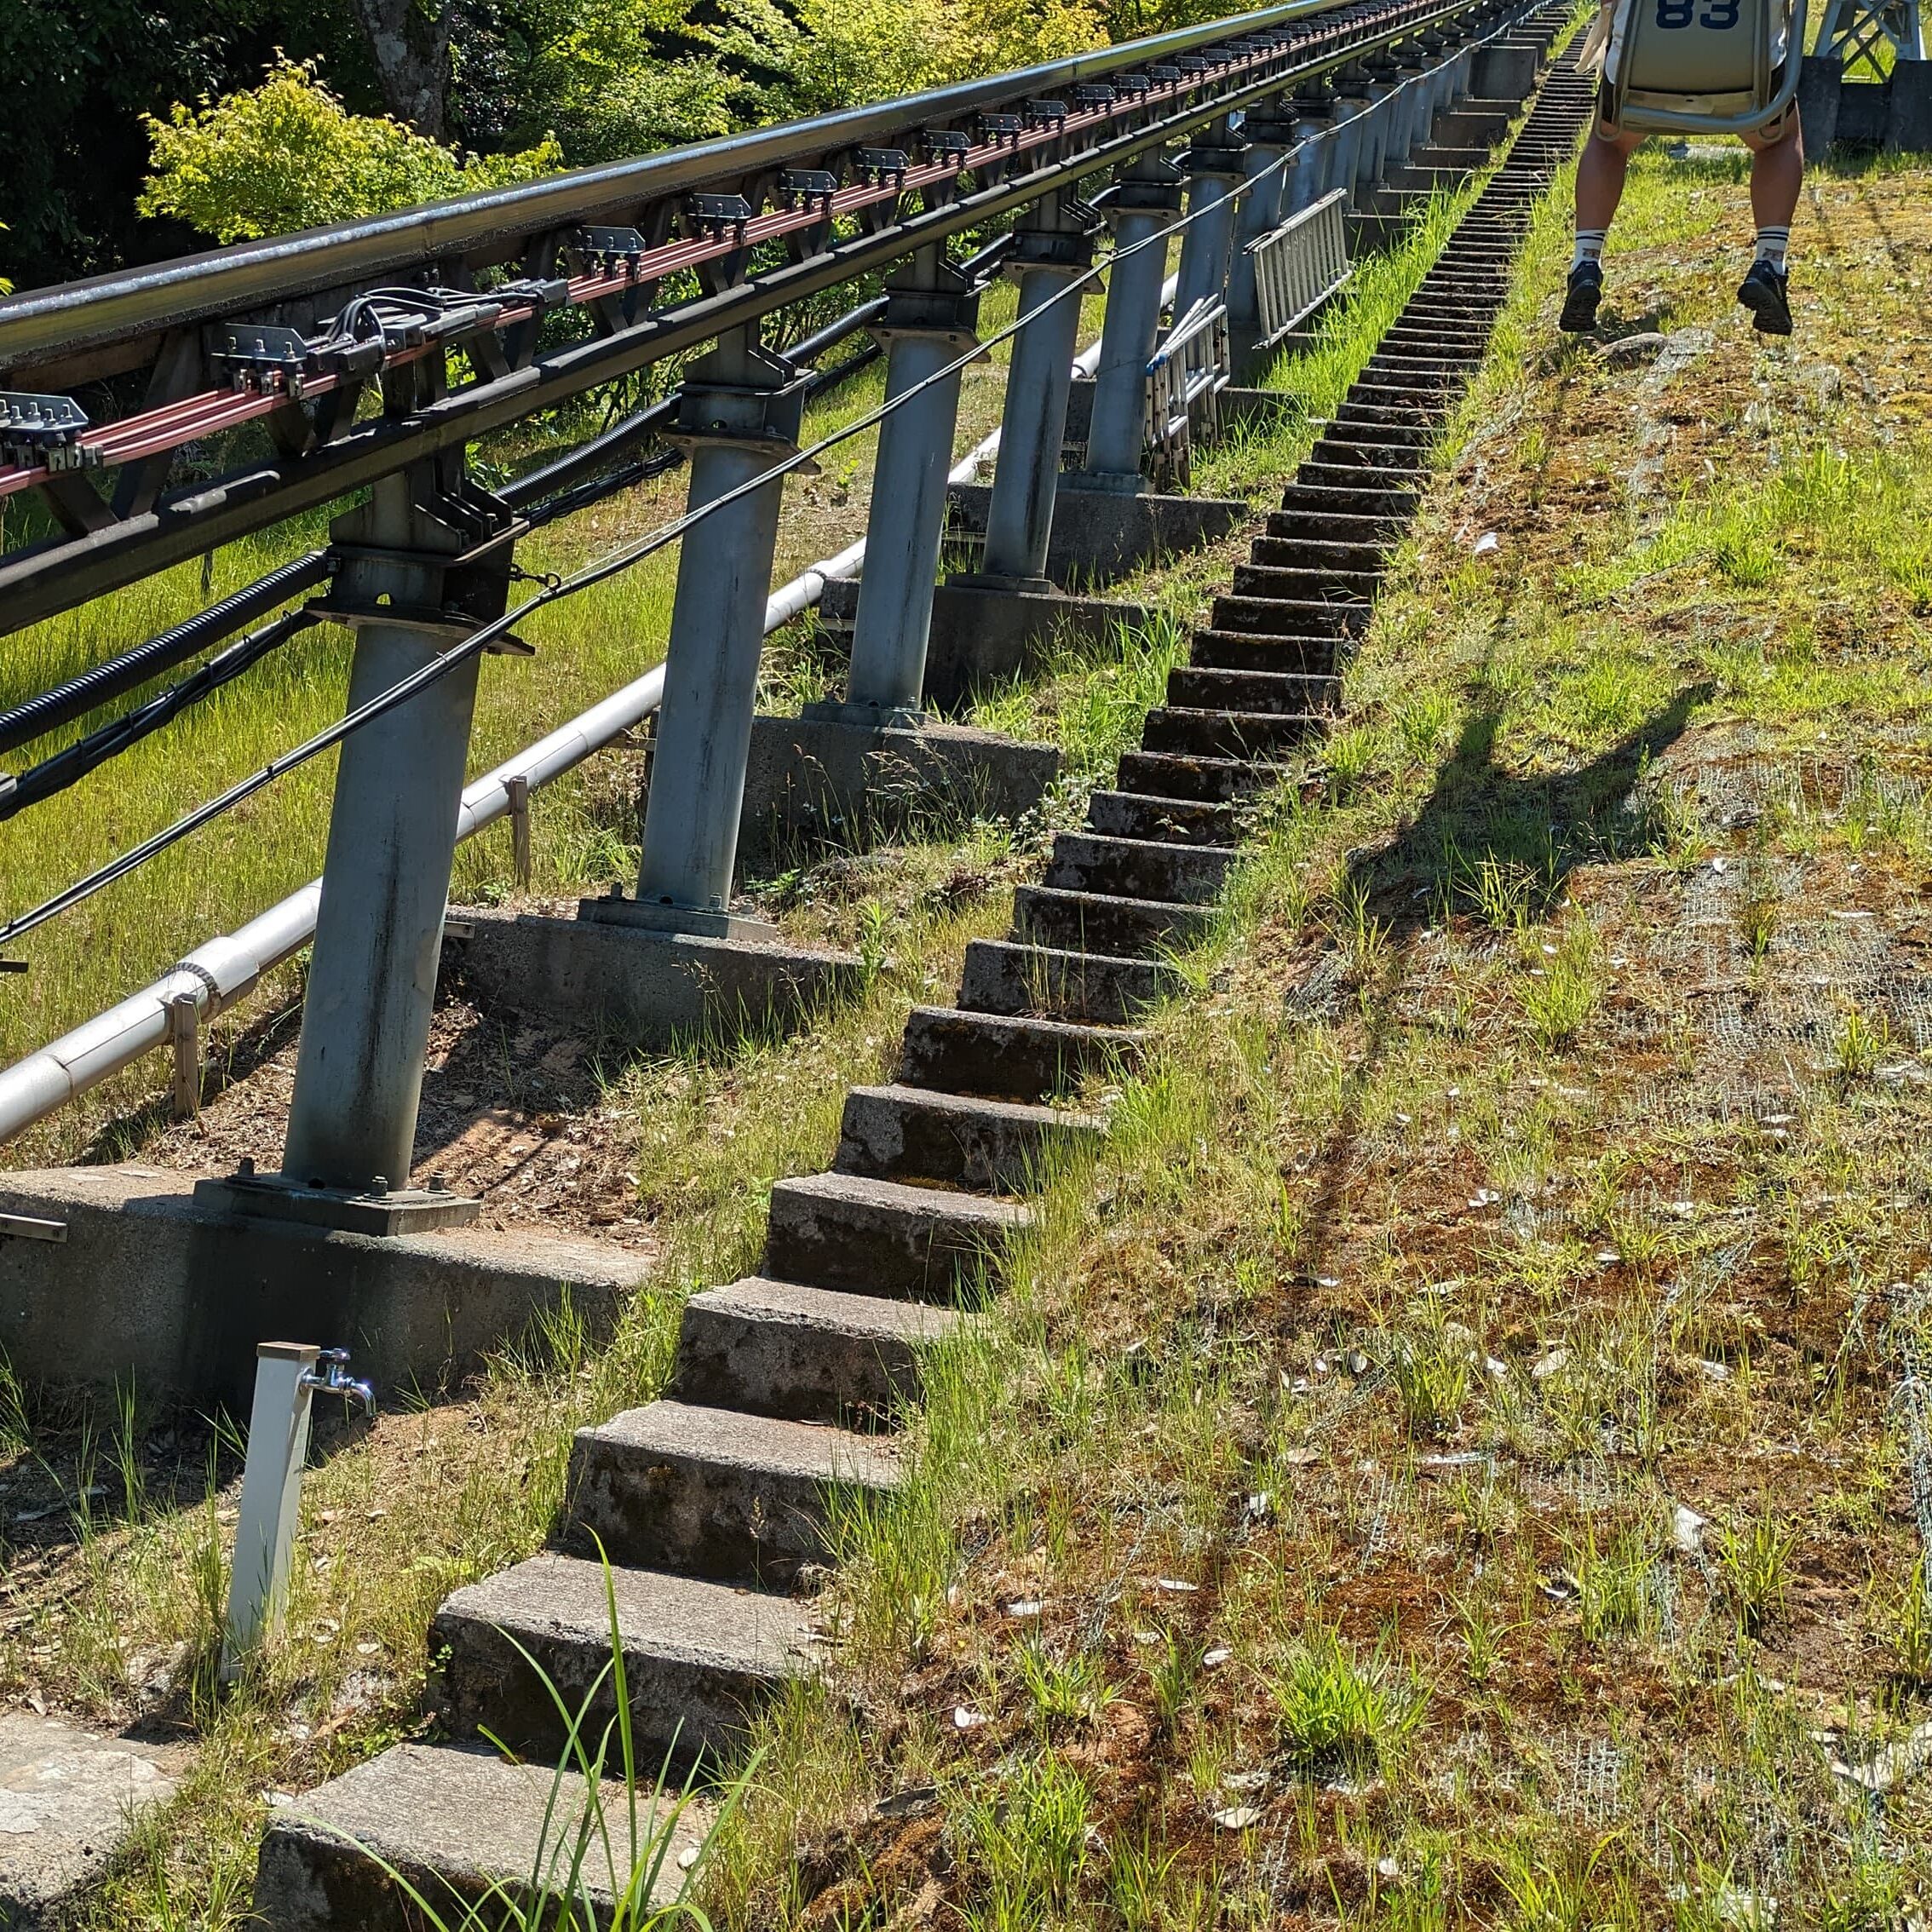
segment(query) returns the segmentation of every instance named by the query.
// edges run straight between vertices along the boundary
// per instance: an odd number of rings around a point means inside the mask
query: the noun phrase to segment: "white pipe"
[[[170,1003],[184,995],[193,998],[204,1025],[252,992],[262,976],[296,953],[313,938],[321,883],[316,879],[237,930],[204,943],[159,980],[0,1072],[0,1143],[170,1042]],[[551,783],[658,708],[664,672],[659,665],[469,785],[463,795],[457,832],[459,842],[500,820],[509,810],[509,780],[525,777],[532,792]],[[764,624],[767,635],[819,601],[828,583],[858,574],[866,549],[863,538],[837,555],[812,566],[769,599]],[[1000,433],[996,429],[952,469],[949,482],[970,482],[997,452]],[[1101,347],[1096,342],[1076,360],[1076,374],[1090,377],[1097,367]],[[1171,302],[1176,285],[1170,279],[1163,296]]]

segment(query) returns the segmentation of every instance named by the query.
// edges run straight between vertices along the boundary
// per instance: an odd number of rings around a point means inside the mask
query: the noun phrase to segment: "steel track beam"
[[[1385,10],[1343,43],[1302,54],[1284,48],[1256,75],[1204,78],[1192,96],[1140,126],[1121,129],[1071,156],[1038,148],[1038,164],[825,246],[819,251],[640,318],[607,334],[537,354],[528,365],[472,383],[415,412],[362,421],[308,452],[270,457],[239,474],[160,494],[146,510],[31,547],[0,561],[0,635],[19,630],[291,516],[330,503],[405,468],[842,283],[1166,145],[1227,116],[1443,22],[1496,11],[1492,0],[1442,0]],[[86,284],[0,306],[0,362],[34,342],[46,348],[62,315],[83,341],[130,329],[127,308],[144,288],[152,300],[141,327],[180,326],[194,268],[226,290],[262,292],[272,262],[287,294],[307,244],[329,263],[325,279],[337,283],[348,254],[414,236],[410,266],[422,271],[457,233],[472,242],[509,233],[503,194],[362,226],[342,237],[290,238],[289,251],[227,251],[109,285]],[[716,181],[727,161],[741,181],[748,159],[789,154],[808,131],[822,153],[827,128],[872,127],[879,116],[954,117],[1028,86],[1144,66],[1160,55],[1335,10],[1323,0],[1298,3],[1055,66],[697,150],[574,178],[580,196],[614,175],[630,181],[632,208],[645,171],[664,164],[676,182]],[[526,238],[533,209],[548,222],[562,204],[531,192],[518,233]]]

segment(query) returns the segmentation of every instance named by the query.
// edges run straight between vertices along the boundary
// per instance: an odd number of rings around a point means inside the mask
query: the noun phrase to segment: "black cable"
[[[327,579],[332,566],[325,553],[315,552],[278,567],[258,580],[120,655],[0,715],[0,753],[9,751],[67,724],[193,657],[295,595]]]
[[[192,674],[131,711],[99,728],[13,779],[0,773],[0,822],[66,791],[253,666],[293,636],[320,621],[305,609],[288,612],[221,653]]]

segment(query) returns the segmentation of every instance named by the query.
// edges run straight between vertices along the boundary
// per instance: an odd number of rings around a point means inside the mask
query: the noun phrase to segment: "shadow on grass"
[[[1542,918],[1561,900],[1576,865],[1625,852],[1650,836],[1646,813],[1630,800],[1647,766],[1681,735],[1693,709],[1710,697],[1715,687],[1705,682],[1689,686],[1614,745],[1578,771],[1523,777],[1504,771],[1495,760],[1499,716],[1493,704],[1471,710],[1454,750],[1439,769],[1435,791],[1406,831],[1385,848],[1358,855],[1348,883],[1394,937],[1404,937],[1438,923],[1447,910],[1483,911],[1500,883],[1518,890],[1529,918]]]

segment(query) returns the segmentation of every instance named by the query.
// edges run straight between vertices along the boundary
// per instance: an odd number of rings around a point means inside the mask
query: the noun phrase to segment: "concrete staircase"
[[[538,1670],[600,1731],[614,1710],[608,1661],[613,1602],[641,1765],[728,1762],[747,1715],[819,1662],[808,1581],[827,1556],[827,1513],[837,1498],[888,1501],[903,1480],[896,1425],[919,1395],[924,1357],[998,1286],[1007,1244],[1030,1222],[1025,1196],[1046,1167],[1105,1132],[1079,1098],[1089,1077],[1132,1065],[1144,1042],[1136,1017],[1182,985],[1165,955],[1208,931],[1252,800],[1326,733],[1341,704],[1341,676],[1415,504],[1431,444],[1484,349],[1532,204],[1574,144],[1590,88],[1566,62],[1553,73],[1510,151],[1296,475],[1118,775],[1091,802],[1085,830],[1059,837],[1041,883],[1017,894],[1011,937],[969,946],[956,1005],[913,1010],[894,1080],[850,1093],[831,1171],[775,1186],[762,1273],[697,1296],[687,1304],[666,1398],[580,1432],[574,1447],[568,1509],[552,1550],[451,1596],[434,1621],[443,1744],[399,1745],[274,1814],[262,1849],[255,1910],[272,1932],[394,1931],[418,1923],[391,1868],[436,1900],[555,1889],[538,1856],[565,1720]],[[595,1898],[611,1889],[601,1844],[589,1856]],[[699,1806],[682,1820],[674,1854],[704,1827]],[[529,1762],[515,1762],[477,1745],[486,1730]],[[1548,48],[1557,16],[1525,33]],[[589,1796],[569,1783],[561,1813]]]

